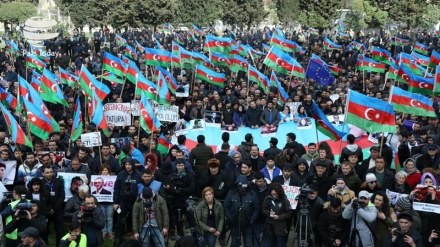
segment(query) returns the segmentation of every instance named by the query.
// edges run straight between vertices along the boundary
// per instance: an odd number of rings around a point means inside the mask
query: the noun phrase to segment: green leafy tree
[[[111,0],[114,4],[115,8],[110,9],[109,14],[111,18],[110,24],[114,27],[122,28],[127,30],[129,26],[135,26],[135,24],[140,17],[139,17],[141,14],[134,13],[135,10],[139,11],[143,13],[144,13],[143,10],[135,8],[135,5],[140,4],[134,2],[130,0]]]
[[[397,24],[404,24],[408,27],[416,27],[418,20],[421,16],[425,10],[423,9],[426,5],[425,1],[401,0],[389,0],[387,4],[388,4],[389,9],[387,10],[389,15],[390,19]]]
[[[358,31],[364,28],[371,27],[382,27],[386,24],[388,17],[387,13],[381,10],[377,7],[370,5],[367,1],[359,0],[355,0],[351,2],[350,8],[350,12],[348,13],[344,22],[347,23],[348,27],[354,30],[354,31]]]
[[[263,21],[267,17],[269,13],[264,7],[263,1],[259,0],[223,0],[223,15],[222,20],[229,24],[237,24],[240,26],[246,26],[249,28]]]
[[[87,1],[81,0],[56,0],[55,2],[62,12],[69,15],[73,24],[78,27],[82,27],[85,25],[89,25],[93,27],[103,26],[110,23],[110,16],[108,15],[110,8],[113,4],[111,0],[99,0],[101,1],[91,0]]]
[[[132,2],[132,4],[129,4],[128,10],[123,12],[127,14],[126,15],[127,21],[124,21],[128,24],[140,27],[144,26],[145,24],[154,26],[155,27],[159,25],[164,23],[173,22],[174,17],[176,14],[176,7],[173,1],[167,0],[136,0],[135,2],[127,1],[128,3]],[[133,25],[128,21],[133,18]]]
[[[35,16],[37,13],[36,7],[34,4],[27,2],[11,2],[9,3],[5,3],[1,5],[0,6],[0,22],[15,24],[17,25],[24,22],[24,21],[30,17]]]
[[[340,0],[328,0],[324,1],[316,0],[299,0],[299,7],[302,12],[298,16],[298,21],[302,24],[307,26],[312,27],[318,28],[322,30],[328,28],[334,27],[334,21],[338,18],[340,14],[337,10],[341,8],[343,4]]]
[[[208,1],[202,0],[187,0],[185,1],[179,1],[177,9],[177,22],[190,26],[191,24],[195,24],[200,27],[201,26],[206,26],[215,21],[221,18],[222,14],[222,9],[217,6],[221,6],[222,2],[221,0],[212,0]]]
[[[418,23],[421,24],[419,25],[425,28],[430,28],[437,24],[439,22],[440,14],[440,5],[428,4],[424,12],[422,14],[421,18],[418,19]]]
[[[276,0],[276,9],[279,20],[285,24],[289,22],[295,21],[300,13],[299,6],[299,0]]]

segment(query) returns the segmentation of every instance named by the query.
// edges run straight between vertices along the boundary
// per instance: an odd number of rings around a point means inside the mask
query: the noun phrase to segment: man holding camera
[[[342,213],[344,205],[340,198],[333,197],[329,202],[324,203],[324,211],[320,214],[318,222],[318,231],[323,247],[345,246],[347,242],[350,229],[349,221],[342,218]]]
[[[353,198],[348,206],[343,210],[342,217],[345,219],[352,219],[351,228],[350,240],[350,244],[356,243],[354,246],[358,246],[369,247],[374,246],[375,238],[374,233],[371,229],[371,225],[375,220],[377,216],[377,210],[374,204],[369,202],[369,193],[364,190],[359,192],[358,197]]]
[[[102,230],[105,224],[104,219],[105,219],[104,214],[101,207],[97,206],[95,197],[91,195],[87,195],[85,199],[85,206],[82,206],[77,212],[73,214],[72,222],[77,222],[81,225],[81,229],[87,237],[87,247],[101,247],[104,241],[103,237]]]
[[[422,238],[420,234],[416,231],[410,229],[413,219],[412,215],[405,213],[400,213],[398,217],[399,228],[393,228],[387,238],[386,246],[389,247],[395,246],[398,247],[406,246],[415,247],[423,247]]]
[[[141,176],[140,172],[136,170],[135,164],[135,160],[131,158],[125,158],[122,162],[122,164],[125,169],[118,173],[115,183],[113,198],[114,204],[114,208],[118,213],[118,221],[116,225],[116,237],[119,244],[123,242],[123,237],[126,231],[126,220],[131,221],[131,217],[129,217],[130,212],[132,212],[133,205],[138,195],[137,190],[137,184],[141,182]],[[127,222],[127,226],[130,226],[131,222]]]
[[[232,237],[231,247],[238,247],[241,233],[243,236],[244,247],[250,247],[252,240],[252,230],[251,225],[256,222],[260,211],[258,197],[254,191],[250,189],[248,180],[245,175],[240,175],[236,180],[236,188],[231,189],[228,193],[225,200],[224,205],[225,216],[228,224],[231,230],[231,239]]]
[[[81,224],[78,222],[72,222],[69,227],[69,233],[66,234],[61,240],[60,246],[58,247],[68,247],[72,244],[74,245],[72,246],[77,246],[82,247],[87,246],[87,237],[85,234],[81,233]]]
[[[143,247],[149,247],[152,240],[155,247],[165,247],[165,243],[164,236],[168,235],[169,223],[169,218],[167,206],[165,200],[159,195],[153,192],[151,188],[147,187],[144,187],[141,194],[134,204],[133,209],[133,215],[132,217],[134,238],[140,242]]]

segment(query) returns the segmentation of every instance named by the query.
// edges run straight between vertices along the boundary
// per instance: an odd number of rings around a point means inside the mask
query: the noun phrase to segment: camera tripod
[[[268,233],[268,237],[270,242],[273,242],[274,231],[273,227],[273,223],[271,217],[269,216],[266,220],[264,225],[263,232],[263,236],[259,243],[259,246],[262,246],[263,242],[265,239],[266,238],[265,233]],[[273,200],[268,200],[266,206],[268,211],[271,212],[270,205],[270,204],[272,201]],[[258,234],[257,232],[256,234]]]
[[[353,224],[353,228],[350,235],[350,241],[348,245],[350,247],[363,247],[362,241],[359,234],[359,230],[356,228],[357,222],[357,214],[358,208],[356,207],[354,208],[353,209],[353,216],[352,220]],[[359,242],[359,246],[356,245],[356,237],[358,238]]]
[[[241,242],[241,237],[243,228],[243,224],[242,219],[246,219],[244,220],[251,222],[246,214],[246,209],[243,208],[242,203],[242,196],[240,193],[240,203],[237,218],[235,222],[233,223],[238,223],[238,229],[236,246],[240,246]],[[229,226],[229,228],[230,232],[226,240],[226,244],[229,243],[229,239],[231,238],[232,234],[233,229],[236,224]],[[252,243],[253,241],[253,237],[255,237],[255,234],[251,225],[247,226],[250,227],[252,231],[251,236],[252,237],[248,240]],[[231,245],[233,240],[231,239]]]
[[[190,228],[191,233],[194,234],[197,242],[197,246],[200,247],[205,247],[205,243],[202,232],[201,234],[200,231],[200,227],[197,215],[195,212],[194,200],[191,195],[190,197],[187,201],[187,212],[191,214],[193,217],[195,221],[195,229],[192,229]]]
[[[151,206],[147,206],[145,200],[144,203],[144,212],[147,212],[148,214],[148,219],[146,229],[146,231],[140,242],[140,243],[142,246],[144,242],[147,237],[148,246],[150,246],[152,239],[151,240],[152,235],[152,231],[155,237],[156,237],[157,243],[155,241],[154,246],[157,247],[166,247],[160,242],[159,238],[160,239],[157,233],[153,229],[154,226],[151,223],[151,213],[153,210]]]
[[[314,235],[312,225],[309,214],[309,209],[308,211],[309,206],[307,201],[307,197],[305,198],[300,198],[299,202],[300,204],[299,216],[297,220],[295,228],[297,245],[299,247],[309,247],[307,246],[315,247],[314,239]]]

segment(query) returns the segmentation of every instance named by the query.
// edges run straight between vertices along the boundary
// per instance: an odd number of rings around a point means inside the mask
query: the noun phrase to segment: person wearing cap
[[[270,147],[268,149],[264,150],[264,155],[263,155],[266,159],[269,155],[273,155],[274,157],[281,153],[282,151],[281,149],[277,148],[278,140],[277,138],[273,137],[272,136],[269,142]]]
[[[209,187],[213,188],[214,192],[215,198],[219,200],[224,200],[224,199],[232,184],[232,182],[226,171],[220,168],[220,160],[213,158],[208,161],[208,165],[209,169],[202,172],[200,177],[198,181],[198,191],[202,191],[204,188]]]
[[[369,247],[375,245],[375,237],[370,225],[376,220],[377,216],[377,210],[373,203],[369,202],[370,194],[364,190],[359,192],[358,197],[354,197],[351,201],[351,203],[346,206],[342,214],[343,218],[348,220],[352,220],[351,225],[351,230],[355,227],[358,231],[358,235],[355,239],[356,246],[360,246]],[[357,201],[359,204],[358,210],[354,211],[353,206],[354,201]],[[356,217],[356,227],[354,223],[353,217]],[[353,230],[350,235],[350,239],[352,238]],[[352,215],[355,213],[356,211],[356,215]]]
[[[144,187],[138,198],[134,204],[132,217],[134,238],[141,242],[142,246],[150,246],[150,241],[154,242],[154,246],[165,246],[165,242],[164,237],[167,236],[170,222],[167,206],[165,200],[159,195],[155,193],[148,187]],[[149,229],[150,234],[147,233]]]
[[[323,208],[323,212],[319,215],[318,222],[318,233],[323,247],[345,246],[347,242],[350,231],[350,222],[342,217],[342,213],[345,207],[345,206],[340,199],[335,197],[329,201],[324,203]]]
[[[135,160],[131,158],[124,158],[122,161],[123,170],[118,173],[115,183],[113,196],[114,208],[116,210],[120,209],[121,211],[118,218],[119,223],[115,224],[117,229],[116,232],[118,233],[116,237],[120,245],[125,234],[125,224],[121,224],[120,220],[124,217],[128,218],[127,219],[128,223],[132,218],[127,216],[132,212],[132,208],[138,194],[137,189],[137,184],[141,182],[141,173],[136,170],[135,164]],[[129,223],[127,225],[131,227]]]
[[[346,181],[344,176],[342,175],[338,175],[336,179],[336,185],[335,185],[328,191],[327,200],[328,201],[335,197],[341,199],[342,202],[347,205],[351,202],[351,199],[355,197],[355,192],[349,188],[346,184]]]
[[[39,236],[42,236],[44,240],[47,240],[47,234],[46,230],[47,224],[47,218],[39,213],[40,212],[39,208],[40,202],[37,200],[30,200],[31,210],[24,210],[26,212],[19,212],[23,210],[18,209],[15,212],[13,218],[11,222],[5,226],[4,231],[6,234],[10,234],[15,231],[21,232],[22,231],[29,227],[34,227],[39,229]],[[18,217],[18,214],[23,214],[27,217]]]
[[[416,165],[416,166],[419,171],[423,171],[424,168],[433,167],[431,168],[437,169],[439,166],[440,159],[440,155],[438,152],[438,146],[434,144],[428,144],[428,151],[426,154],[422,154],[421,156],[417,158]]]
[[[17,247],[44,247],[49,246],[41,239],[38,228],[33,227],[29,227],[27,228],[21,232],[18,233],[18,235],[21,239],[22,243]]]
[[[307,178],[306,179],[306,183],[310,185],[311,184],[313,184],[317,185],[318,189],[318,196],[321,198],[326,199],[327,197],[328,190],[332,187],[331,177],[327,176],[327,170],[329,169],[326,163],[324,162],[317,162],[314,167],[311,171],[312,175]]]
[[[383,191],[381,184],[378,182],[376,177],[374,173],[367,173],[365,178],[365,182],[362,183],[360,187],[361,190],[365,190],[369,192],[369,193],[373,193],[377,191]]]
[[[354,171],[354,169],[350,164],[349,162],[345,161],[341,164],[341,165],[337,167],[337,171],[332,175],[332,182],[334,182],[335,183],[338,176],[343,176],[346,182],[346,185],[352,190],[356,193],[358,192],[360,187],[362,183],[362,181],[359,177]]]
[[[299,158],[295,163],[295,164],[293,167],[292,177],[294,181],[297,181],[298,185],[298,186],[302,187],[306,182],[306,180],[311,174],[309,171],[309,167],[308,163],[305,159],[301,158]]]
[[[87,236],[83,233],[81,233],[81,227],[80,223],[76,222],[72,222],[69,226],[69,233],[68,233],[61,239],[60,246],[58,247],[68,247],[72,246],[79,247],[86,247],[87,245]]]
[[[84,206],[79,209],[73,214],[72,218],[72,222],[81,224],[81,228],[84,233],[87,237],[87,247],[99,247],[103,245],[104,240],[102,231],[105,225],[105,217],[102,208],[98,205],[97,200],[94,196],[88,194],[85,198]]]
[[[261,170],[266,178],[270,181],[272,181],[274,177],[281,175],[282,175],[281,169],[275,166],[275,157],[272,155],[270,155],[266,157],[266,164]]]
[[[375,166],[367,170],[367,174],[371,173],[375,175],[377,180],[382,187],[383,190],[390,189],[393,183],[394,185],[395,181],[394,173],[387,168],[386,162],[384,158],[380,156],[379,156],[374,160],[375,162]]]
[[[300,157],[306,153],[304,146],[296,141],[296,135],[293,133],[291,132],[287,134],[286,145],[285,144],[284,150],[288,149],[292,149],[295,151],[295,155],[298,157]]]
[[[416,231],[412,230],[411,227],[413,220],[412,215],[406,213],[402,213],[398,215],[398,224],[400,229],[396,228],[392,228],[391,232],[388,235],[385,247],[386,246],[389,247],[397,246],[396,247],[404,246],[419,247],[424,247],[421,235]]]
[[[238,247],[240,242],[240,236],[243,236],[243,245],[247,247],[251,246],[252,240],[252,229],[250,226],[257,221],[260,211],[259,201],[255,191],[250,188],[248,179],[243,175],[238,176],[232,189],[227,194],[224,204],[224,209],[226,221],[231,230],[231,247]]]

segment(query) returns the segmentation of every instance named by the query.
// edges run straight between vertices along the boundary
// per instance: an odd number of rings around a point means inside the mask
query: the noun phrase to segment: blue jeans
[[[260,233],[262,229],[261,229],[263,225],[261,223],[257,222],[251,225],[253,231],[252,236],[253,246],[260,246]]]
[[[246,247],[251,247],[252,237],[252,230],[251,226],[246,227],[241,229],[241,235],[238,231],[238,227],[234,226],[231,230],[231,237],[232,241],[230,247],[238,247],[239,245],[239,243],[240,235],[244,236],[243,237],[243,246]]]
[[[217,238],[213,233],[209,232],[205,232],[203,235],[205,243],[206,246],[209,247],[215,247],[215,246],[217,239]]]
[[[144,226],[141,231],[140,235],[139,236],[139,241],[142,241],[142,247],[149,247],[150,245],[150,240],[152,240],[154,244],[154,246],[165,246],[165,241],[161,231],[158,227],[152,227],[150,233],[150,239],[147,235],[147,229],[149,228]]]
[[[102,203],[100,205],[104,214],[104,219],[105,225],[102,231],[104,232],[102,233],[111,233],[113,230],[113,219],[114,211],[113,204],[111,203]]]

